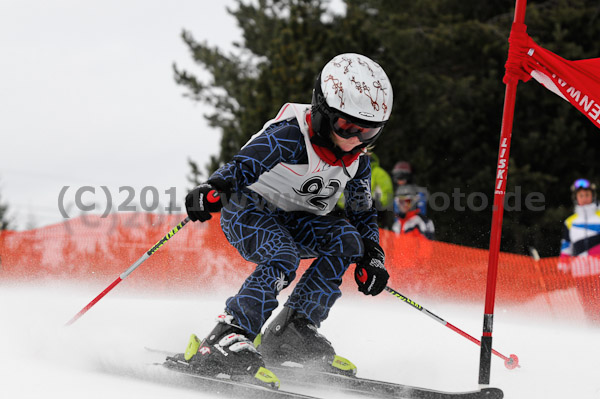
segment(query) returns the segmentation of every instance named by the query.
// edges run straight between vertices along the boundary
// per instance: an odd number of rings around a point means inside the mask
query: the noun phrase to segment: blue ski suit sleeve
[[[362,237],[370,239],[379,243],[379,230],[377,222],[377,211],[373,205],[371,193],[371,170],[369,157],[362,155],[359,159],[359,167],[355,176],[347,183],[344,194],[346,199],[345,212],[350,223],[356,227]]]

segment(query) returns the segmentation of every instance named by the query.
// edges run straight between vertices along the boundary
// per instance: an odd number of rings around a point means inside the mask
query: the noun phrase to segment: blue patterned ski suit
[[[273,205],[248,187],[258,180],[260,176],[280,163],[298,165],[307,163],[307,150],[305,141],[296,118],[271,125],[242,148],[232,161],[222,166],[209,178],[209,182],[214,179],[225,180],[231,188],[231,196],[221,213],[221,226],[226,237],[245,259],[257,264],[255,271],[248,277],[237,294],[226,301],[226,309],[248,333],[248,338],[253,339],[278,305],[277,294],[294,280],[300,259],[307,258],[316,258],[297,284],[285,305],[304,315],[317,326],[327,318],[330,308],[341,295],[340,286],[344,273],[350,265],[360,259],[363,253],[362,237],[379,242],[376,209],[371,205],[370,184],[370,165],[368,156],[360,156],[357,173],[346,185],[344,193],[347,202],[345,218],[300,211],[287,212]]]

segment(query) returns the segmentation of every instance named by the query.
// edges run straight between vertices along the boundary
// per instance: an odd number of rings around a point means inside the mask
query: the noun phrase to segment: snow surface
[[[205,335],[214,325],[214,316],[222,310],[225,298],[234,293],[234,289],[224,289],[216,293],[194,295],[171,293],[135,292],[122,284],[110,293],[71,327],[63,327],[67,321],[110,283],[77,284],[60,282],[14,283],[0,282],[0,398],[145,398],[209,398],[213,396],[176,385],[156,382],[156,368],[149,363],[163,360],[162,356],[148,352],[144,346],[182,352],[191,333]],[[357,363],[360,376],[380,379],[435,389],[457,391],[478,389],[479,347],[466,339],[384,292],[376,298],[348,294],[340,299],[320,329],[333,343],[337,352]],[[491,385],[503,389],[506,398],[600,398],[600,329],[589,325],[577,318],[567,321],[540,317],[529,307],[504,307],[497,304],[494,329],[494,348],[504,355],[518,354],[522,368],[508,371],[498,357],[493,358]],[[431,303],[427,300],[411,298],[454,325],[480,339],[483,307],[452,303]],[[348,398],[345,394],[321,392],[323,398]]]

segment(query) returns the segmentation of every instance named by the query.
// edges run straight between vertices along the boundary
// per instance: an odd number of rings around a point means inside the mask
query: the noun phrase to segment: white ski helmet
[[[353,53],[339,54],[326,64],[316,80],[312,99],[311,118],[313,130],[321,137],[320,144],[330,140],[330,133],[334,132],[343,138],[358,137],[362,144],[357,148],[363,148],[373,143],[379,136],[383,127],[391,115],[393,100],[393,93],[390,81],[382,67],[368,57]]]

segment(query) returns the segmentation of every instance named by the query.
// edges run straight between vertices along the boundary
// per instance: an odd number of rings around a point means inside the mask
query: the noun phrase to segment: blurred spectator
[[[435,230],[433,222],[426,217],[417,206],[419,199],[419,193],[416,186],[412,184],[407,184],[398,186],[394,200],[394,211],[396,216],[396,220],[393,226],[392,230],[398,234],[420,234],[429,239],[433,239]]]
[[[561,251],[558,269],[566,273],[570,272],[576,280],[576,284],[585,313],[588,319],[600,324],[600,211],[596,202],[596,185],[585,179],[577,179],[571,187],[572,197],[575,204],[575,213],[566,219],[564,223],[561,244]]]
[[[402,186],[409,184],[411,185],[415,185],[418,194],[418,198],[416,206],[420,211],[422,215],[426,215],[427,211],[428,192],[425,187],[416,186],[414,180],[413,168],[409,162],[405,161],[398,161],[395,165],[392,171],[392,177],[397,189]]]
[[[392,171],[392,175],[396,184],[399,185],[412,184],[414,183],[413,178],[412,168],[409,162],[403,161],[398,161],[394,166]]]

